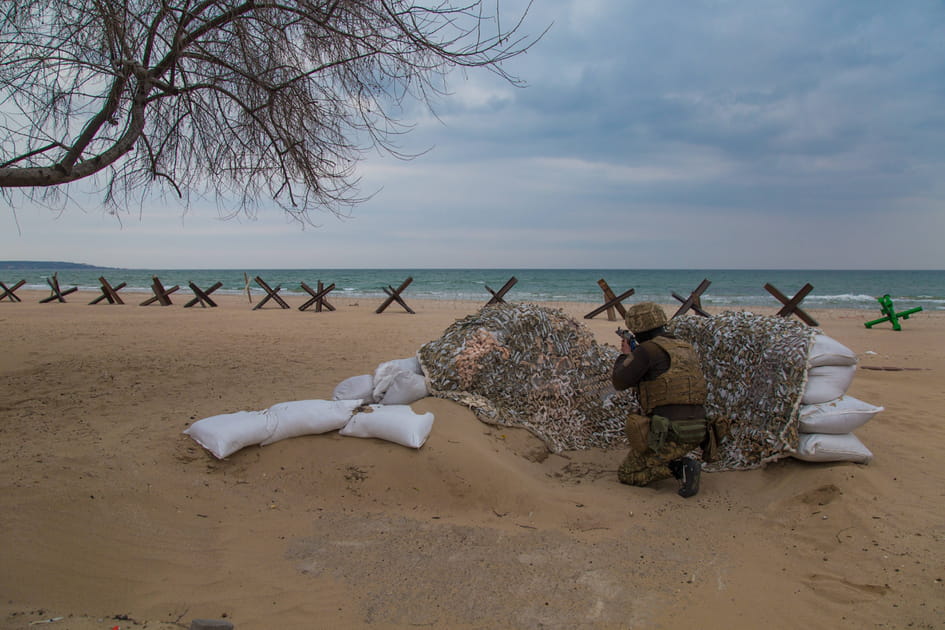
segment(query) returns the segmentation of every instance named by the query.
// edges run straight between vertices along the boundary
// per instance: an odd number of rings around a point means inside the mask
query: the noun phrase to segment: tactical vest
[[[648,341],[664,350],[670,356],[670,369],[654,379],[641,381],[638,386],[640,403],[644,413],[648,415],[657,407],[672,404],[684,404],[703,405],[706,399],[706,383],[701,371],[698,357],[690,345],[684,341],[669,337],[659,336]]]

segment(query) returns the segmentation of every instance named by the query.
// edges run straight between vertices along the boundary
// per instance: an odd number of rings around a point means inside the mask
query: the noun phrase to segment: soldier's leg
[[[643,453],[629,452],[624,461],[618,469],[618,478],[621,482],[629,485],[644,486],[656,481],[674,476],[669,467],[669,462],[681,457],[690,450],[692,446],[686,446],[667,441],[657,452],[650,449]]]
[[[625,484],[637,486],[644,486],[655,480],[651,473],[650,468],[654,463],[651,458],[654,452],[650,451],[646,454],[642,454],[630,451],[618,469],[618,477],[619,481]]]

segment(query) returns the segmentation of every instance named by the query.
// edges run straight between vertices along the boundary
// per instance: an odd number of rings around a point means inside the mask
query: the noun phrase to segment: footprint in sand
[[[827,484],[818,488],[800,494],[795,497],[804,504],[824,506],[828,504],[843,494],[839,487],[834,484]]]
[[[881,597],[890,589],[886,586],[873,584],[858,584],[837,576],[814,573],[805,582],[814,592],[832,602],[846,604],[872,601]]]

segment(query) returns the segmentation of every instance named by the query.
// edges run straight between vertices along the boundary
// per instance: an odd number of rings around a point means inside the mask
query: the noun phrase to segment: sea
[[[204,289],[222,281],[218,294],[244,294],[248,285],[253,296],[266,295],[254,280],[258,276],[271,287],[281,286],[281,295],[309,296],[301,287],[302,282],[315,289],[318,282],[336,285],[332,298],[386,298],[385,288],[397,288],[409,278],[413,279],[402,294],[405,300],[486,301],[491,297],[489,289],[498,292],[512,277],[517,280],[503,298],[508,302],[562,302],[603,303],[603,293],[597,281],[603,279],[617,296],[633,288],[635,293],[623,302],[654,301],[665,304],[677,303],[674,293],[685,300],[705,279],[711,283],[700,296],[705,307],[780,307],[781,303],[763,287],[769,283],[790,299],[809,282],[814,288],[802,301],[802,307],[821,309],[857,309],[879,311],[877,298],[889,294],[897,310],[920,307],[924,310],[945,310],[945,270],[738,270],[648,269],[133,269],[84,267],[70,268],[52,267],[6,268],[0,264],[0,280],[9,286],[23,278],[27,289],[48,290],[47,278],[55,274],[62,289],[76,286],[83,290],[99,291],[99,276],[105,277],[112,286],[125,282],[124,293],[151,293],[152,277],[157,276],[166,287],[177,285],[189,295],[189,281]]]

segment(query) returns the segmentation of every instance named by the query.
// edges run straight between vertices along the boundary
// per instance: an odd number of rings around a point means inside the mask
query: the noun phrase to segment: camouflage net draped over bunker
[[[627,445],[623,427],[628,413],[640,411],[633,391],[615,392],[611,384],[611,371],[619,352],[614,348],[599,344],[587,328],[559,310],[532,304],[500,304],[487,307],[452,324],[440,338],[421,346],[418,356],[432,395],[452,400],[469,407],[486,423],[525,428],[544,441],[552,452],[600,447],[607,448]]]
[[[615,392],[611,385],[611,372],[619,351],[596,342],[587,327],[558,310],[531,304],[499,304],[452,323],[440,339],[425,344],[417,353],[432,395],[467,405],[485,423],[526,428],[545,442],[551,451],[627,447],[624,423],[628,413],[641,413],[634,391]],[[798,447],[798,413],[807,375],[807,358],[814,335],[819,331],[795,321],[743,312],[726,312],[711,318],[688,316],[673,320],[666,326],[673,334],[692,343],[707,381],[707,417],[732,420],[731,435],[722,442],[720,459],[706,468],[710,470],[750,469],[784,456]]]
[[[809,349],[818,330],[796,321],[774,316],[763,316],[745,312],[725,312],[710,318],[688,316],[672,320],[666,327],[674,335],[691,343],[698,355],[707,383],[706,415],[711,419],[727,419],[731,421],[731,434],[721,444],[719,460],[706,466],[706,470],[730,470],[755,468],[793,452],[798,447],[798,414],[807,378]]]

